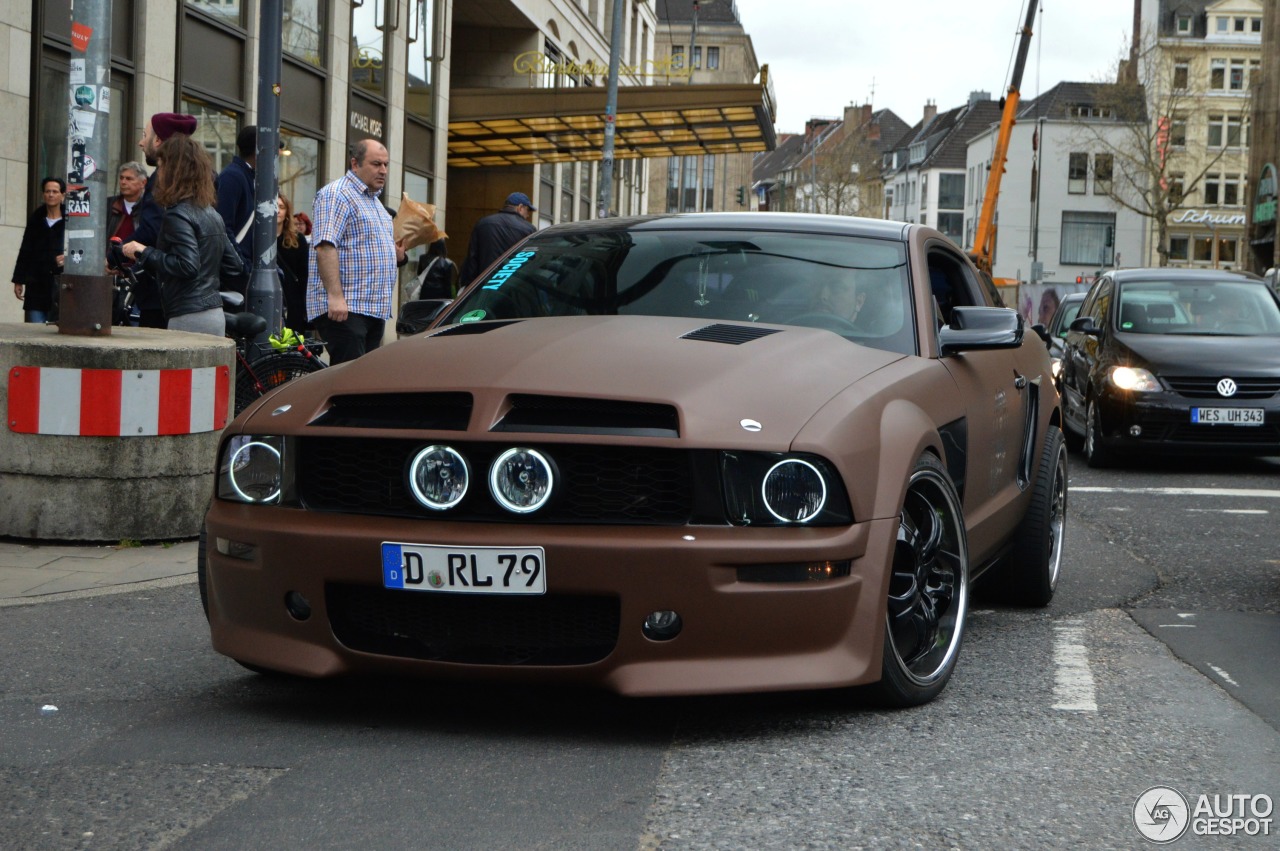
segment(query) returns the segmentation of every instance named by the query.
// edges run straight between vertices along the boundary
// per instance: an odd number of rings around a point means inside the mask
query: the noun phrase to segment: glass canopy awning
[[[450,93],[448,147],[449,167],[503,166],[602,160],[607,92],[602,86],[573,88],[487,89],[453,89]],[[770,151],[776,147],[772,96],[765,83],[619,87],[614,147],[616,159]]]

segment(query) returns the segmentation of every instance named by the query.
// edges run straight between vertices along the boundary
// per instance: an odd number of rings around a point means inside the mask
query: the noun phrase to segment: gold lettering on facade
[[[517,55],[513,61],[513,69],[516,73],[534,75],[561,75],[575,77],[595,77],[608,75],[608,65],[591,60],[581,63],[571,60],[553,61],[540,51],[530,51]],[[647,60],[640,66],[619,66],[619,74],[631,76],[645,76],[689,77],[693,70],[676,66],[671,57],[659,60]]]

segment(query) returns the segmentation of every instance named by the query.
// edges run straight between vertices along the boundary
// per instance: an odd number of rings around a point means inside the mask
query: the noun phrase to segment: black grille
[[[1172,390],[1187,398],[1216,399],[1224,398],[1217,392],[1217,385],[1221,377],[1173,377],[1163,376],[1164,380]],[[1230,398],[1234,400],[1245,399],[1268,399],[1280,392],[1280,377],[1256,378],[1233,378],[1238,387],[1237,392]]]
[[[1261,449],[1269,447],[1275,451],[1280,451],[1280,427],[1265,425],[1261,426],[1207,425],[1180,424],[1169,428],[1161,439],[1176,443],[1230,444],[1256,446]]]
[[[330,401],[330,408],[309,424],[315,426],[465,431],[469,422],[473,403],[472,394],[461,392],[434,393],[356,394],[335,396]]]
[[[674,407],[663,404],[600,399],[542,396],[527,394],[516,394],[509,397],[510,410],[491,430],[501,432],[604,434],[659,437],[679,437],[678,416]]]
[[[637,447],[559,445],[533,446],[555,463],[560,481],[551,504],[532,515],[515,515],[500,508],[488,493],[487,476],[490,464],[509,444],[467,443],[450,444],[466,457],[471,468],[472,486],[461,504],[443,515],[429,511],[414,499],[407,483],[407,469],[415,453],[429,444],[421,440],[311,437],[298,440],[298,493],[303,504],[310,510],[365,514],[515,522],[596,523],[640,525],[681,525],[689,522],[692,509],[693,459],[688,451]]]
[[[780,333],[781,329],[764,328],[747,325],[721,324],[713,324],[697,329],[682,336],[681,339],[706,341],[738,345],[776,333]]]
[[[620,621],[620,602],[612,597],[544,595],[525,597],[484,596],[402,591],[337,583],[326,585],[326,606],[335,637],[346,647],[362,652],[413,659],[484,665],[578,665],[594,663],[607,657],[616,645]]]

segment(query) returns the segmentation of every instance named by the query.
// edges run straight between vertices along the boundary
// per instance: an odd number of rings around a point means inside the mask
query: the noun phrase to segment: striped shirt
[[[397,259],[391,214],[379,200],[380,190],[372,190],[349,170],[344,176],[322,187],[317,193],[314,204],[311,249],[308,253],[308,284],[306,296],[307,317],[312,320],[328,312],[328,296],[318,270],[316,248],[323,242],[337,247],[341,287],[350,313],[382,319],[391,318],[391,301],[397,279]]]

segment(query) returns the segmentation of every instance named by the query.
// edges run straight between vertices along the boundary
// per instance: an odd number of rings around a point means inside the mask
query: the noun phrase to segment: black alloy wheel
[[[1110,465],[1112,458],[1112,452],[1104,445],[1099,411],[1095,398],[1090,397],[1087,408],[1086,419],[1086,427],[1083,450],[1089,467],[1096,468],[1102,468]]]
[[[966,534],[959,497],[940,460],[928,453],[921,457],[910,477],[901,513],[888,590],[882,678],[875,689],[885,705],[901,707],[927,703],[939,694],[951,676],[958,656],[969,603],[969,570]]]

